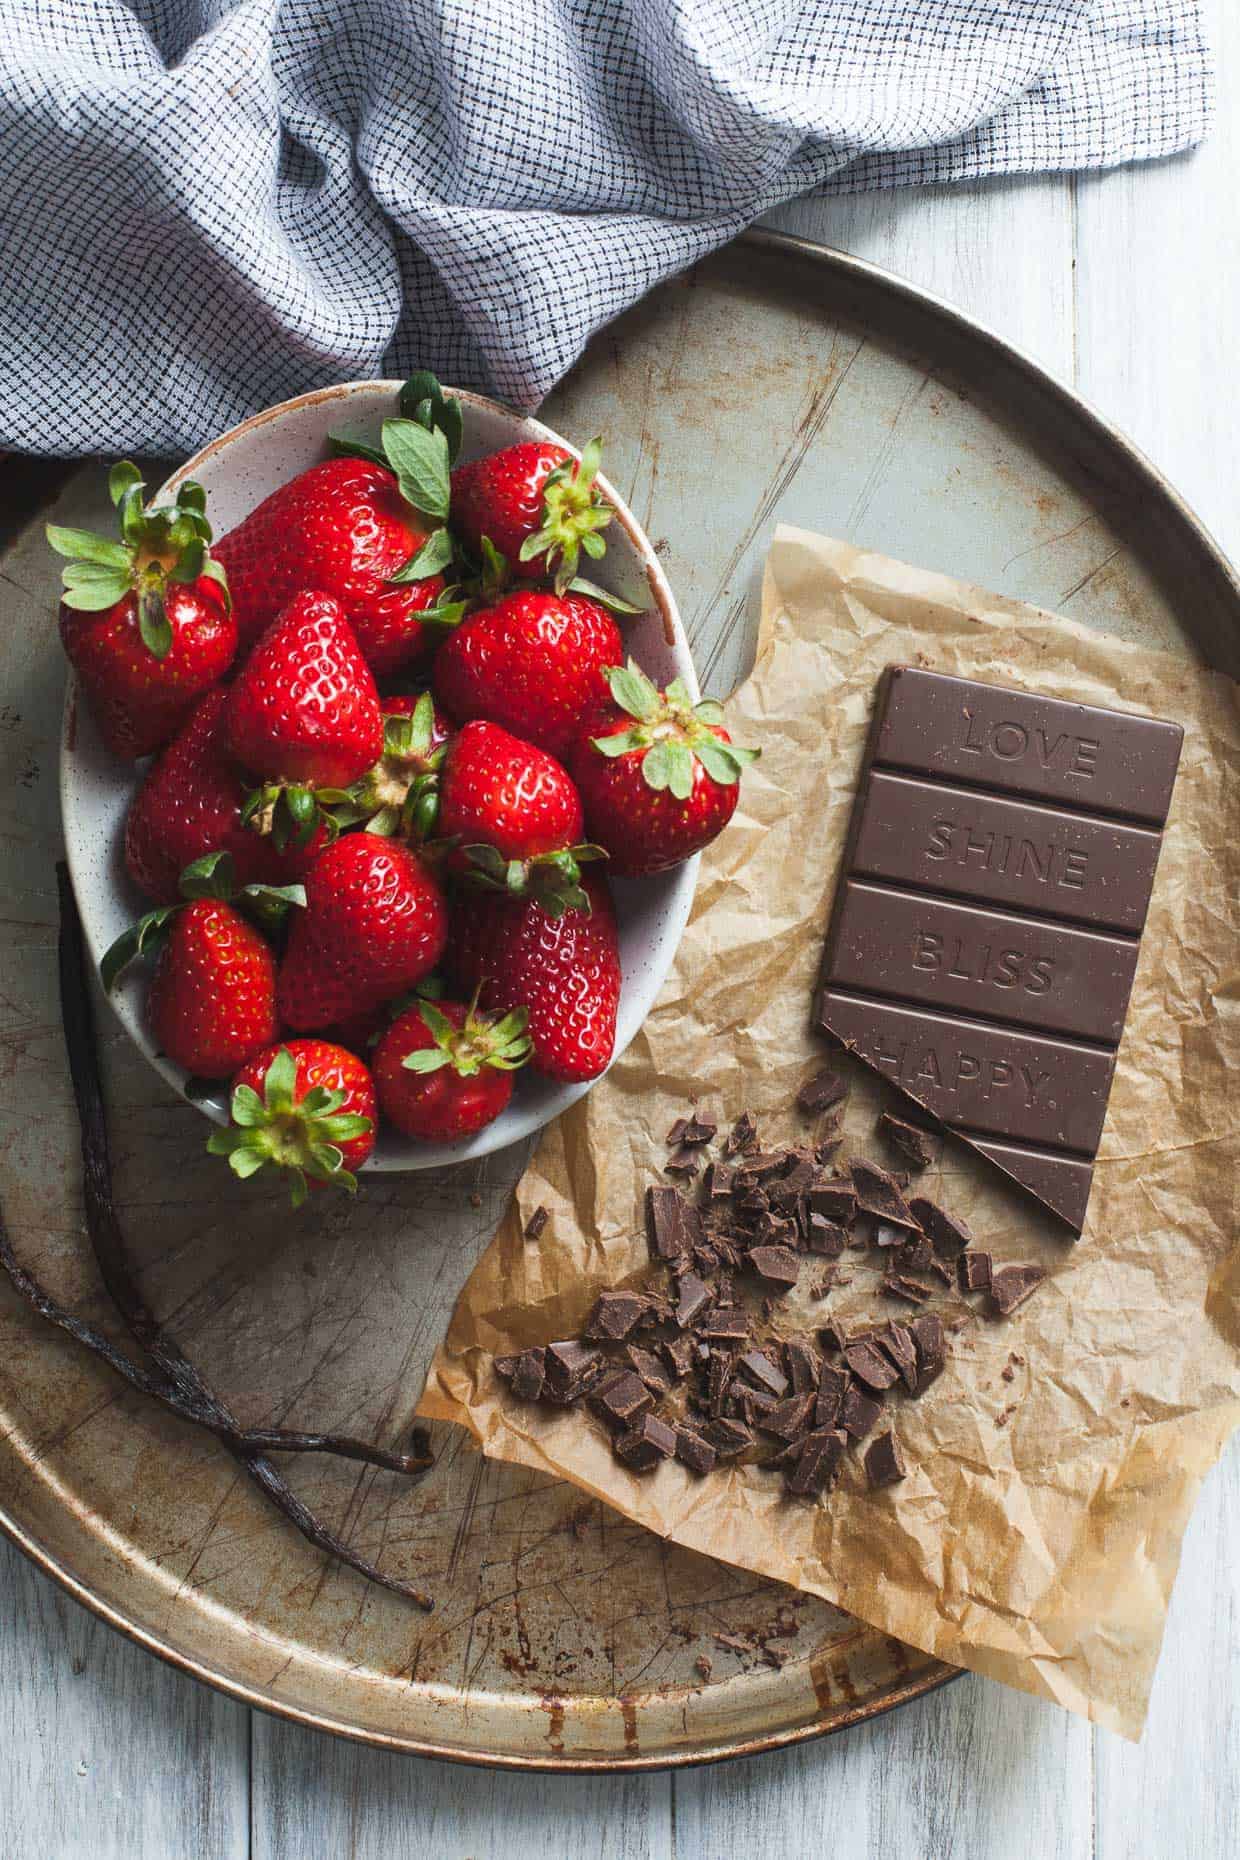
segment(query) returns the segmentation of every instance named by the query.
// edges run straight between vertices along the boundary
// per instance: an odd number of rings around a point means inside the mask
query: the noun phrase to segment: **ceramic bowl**
[[[399,382],[365,381],[304,394],[253,417],[204,447],[161,486],[155,501],[168,501],[183,478],[202,483],[217,536],[233,527],[268,494],[323,456],[328,433],[342,431],[375,444],[382,419],[396,414]],[[124,819],[140,774],[105,750],[71,675],[66,699],[60,758],[60,786],[67,857],[89,947],[96,963],[118,934],[147,906],[125,873],[122,852]],[[697,699],[695,673],[674,598],[649,540],[613,487],[600,477],[600,487],[616,511],[603,561],[590,564],[591,578],[645,610],[620,622],[626,645],[660,687],[678,675]],[[623,975],[615,1053],[622,1053],[648,1014],[670,965],[691,907],[698,866],[697,858],[668,873],[644,880],[614,882]],[[419,1144],[384,1128],[368,1168],[389,1171],[421,1170],[489,1153],[530,1135],[583,1095],[590,1085],[563,1086],[526,1070],[519,1078],[511,1104],[501,1117],[469,1141],[457,1145]],[[459,392],[464,412],[463,461],[523,440],[543,439],[576,449],[544,425],[482,396]],[[143,1005],[149,974],[135,964],[110,997],[122,1024],[156,1070],[178,1091],[185,1075],[156,1052],[146,1025]],[[215,1122],[225,1121],[225,1090],[198,1105]]]

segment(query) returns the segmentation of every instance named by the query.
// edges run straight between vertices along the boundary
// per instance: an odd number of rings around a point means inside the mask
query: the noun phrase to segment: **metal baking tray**
[[[432,1590],[439,1604],[428,1618],[321,1558],[255,1495],[223,1450],[123,1389],[99,1364],[29,1314],[0,1286],[0,1525],[41,1567],[113,1626],[183,1669],[258,1707],[382,1746],[510,1768],[615,1770],[699,1762],[781,1746],[856,1723],[945,1683],[953,1670],[788,1589],[667,1545],[550,1477],[490,1462],[441,1429],[439,1469],[419,1488],[379,1471],[308,1459],[288,1469],[299,1492],[367,1554]],[[1055,608],[1089,625],[1200,656],[1235,673],[1240,596],[1234,572],[1185,505],[1122,437],[1033,363],[950,307],[868,264],[805,241],[757,231],[663,287],[601,334],[545,407],[547,420],[574,436],[607,435],[609,472],[658,544],[687,621],[704,687],[725,693],[752,657],[761,562],[777,519],[812,527]],[[244,1419],[331,1426],[392,1443],[408,1434],[429,1354],[526,1158],[522,1147],[448,1173],[371,1179],[355,1207],[315,1204],[294,1219],[279,1192],[244,1190],[204,1154],[202,1120],[160,1082],[106,1014],[100,1021],[121,1212],[149,1301]],[[82,1235],[76,1142],[55,994],[55,747],[64,674],[52,626],[56,569],[33,522],[7,550],[2,580],[4,870],[0,1194],[20,1254],[87,1316],[113,1323]],[[98,472],[73,477],[60,497],[59,520],[86,524],[102,514]],[[717,1643],[718,1633],[757,1636],[752,1655]]]

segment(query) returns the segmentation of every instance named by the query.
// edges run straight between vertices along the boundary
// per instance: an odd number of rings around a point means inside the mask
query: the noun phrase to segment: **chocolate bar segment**
[[[1075,1229],[1082,1226],[1182,740],[1180,726],[897,665],[884,674],[828,937],[814,1023],[872,1065]]]

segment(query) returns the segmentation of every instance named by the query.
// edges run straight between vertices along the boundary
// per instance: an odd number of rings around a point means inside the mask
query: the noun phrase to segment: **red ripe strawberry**
[[[492,723],[478,720],[463,725],[448,747],[439,781],[438,833],[460,842],[450,861],[452,868],[513,895],[534,895],[553,913],[570,907],[583,908],[587,902],[579,884],[579,860],[593,856],[596,850],[582,845],[583,815],[578,793],[563,767],[552,756]]]
[[[189,1073],[206,1078],[228,1078],[252,1055],[276,1039],[275,960],[265,940],[230,903],[205,897],[189,903],[174,916],[151,983],[147,1004],[151,1029],[162,1053]]]
[[[482,1005],[502,1015],[525,1006],[535,1069],[551,1077],[573,1083],[594,1079],[605,1070],[613,1055],[621,981],[617,928],[609,890],[603,878],[586,874],[581,881],[590,903],[590,911],[568,910],[556,918],[534,901],[485,896],[469,900],[455,920],[450,959],[460,982],[467,988],[479,987]]]
[[[204,691],[225,675],[237,651],[237,631],[223,570],[207,553],[211,535],[201,487],[189,481],[181,485],[174,508],[145,512],[142,505],[143,484],[136,467],[126,461],[113,467],[108,484],[119,513],[121,541],[49,524],[46,533],[51,547],[67,559],[60,616],[61,642],[78,675],[105,743],[116,755],[132,760],[158,750],[174,736]]]
[[[443,572],[452,558],[452,541],[444,525],[449,510],[451,441],[459,444],[460,404],[444,397],[433,377],[421,375],[407,383],[400,404],[415,417],[383,421],[381,452],[340,440],[332,442],[342,451],[361,455],[325,459],[276,491],[220,542],[219,551],[233,581],[243,646],[256,640],[293,595],[307,586],[322,589],[338,600],[373,671],[384,677],[411,661],[438,637],[437,627],[459,620],[464,607],[443,603]]]
[[[512,572],[525,580],[554,576],[556,592],[564,592],[577,572],[581,551],[596,559],[606,552],[600,532],[614,515],[594,484],[601,456],[601,442],[595,438],[577,461],[564,447],[541,441],[521,443],[457,468],[451,478],[452,521],[456,533],[477,554],[483,553],[483,538],[505,558]]]
[[[374,1146],[377,1113],[373,1082],[367,1068],[355,1055],[338,1046],[318,1039],[296,1039],[270,1046],[248,1061],[234,1076],[231,1101],[231,1127],[214,1132],[207,1144],[210,1153],[227,1156],[233,1172],[244,1181],[268,1164],[289,1171],[294,1208],[305,1202],[307,1190],[329,1185],[356,1192],[356,1170],[367,1160]]]
[[[617,876],[640,876],[678,865],[717,837],[736,810],[741,772],[761,752],[734,745],[722,723],[722,707],[709,700],[694,706],[684,685],[677,679],[661,694],[630,659],[627,668],[611,668],[606,675],[614,699],[589,718],[568,760],[584,801],[590,832],[610,858],[609,870]]]
[[[375,682],[336,600],[319,591],[296,594],[258,643],[229,691],[224,723],[229,751],[243,767],[263,782],[251,796],[243,815],[284,845],[291,839],[306,844],[323,815],[313,790],[327,789],[334,800],[377,761],[383,746],[382,716]]]
[[[271,837],[248,830],[241,818],[248,788],[228,753],[222,728],[227,692],[218,687],[201,698],[188,721],[150,769],[129,808],[125,831],[125,864],[132,879],[153,902],[167,905],[180,899],[179,876],[186,866],[213,851],[227,851],[233,858],[239,882],[284,885],[300,878],[326,838],[320,825],[308,847],[289,846],[281,853]]]
[[[532,590],[513,593],[474,613],[446,639],[434,662],[433,681],[436,698],[451,715],[463,720],[482,718],[500,725],[556,755],[564,755],[588,712],[605,697],[604,668],[617,663],[623,652],[619,632],[610,614],[595,600],[572,592],[563,596]]]
[[[509,1104],[513,1087],[512,1072],[528,1061],[530,1050],[524,1009],[497,1020],[455,1001],[420,1002],[395,1020],[380,1040],[374,1056],[375,1082],[383,1115],[404,1134],[428,1141],[455,1142],[490,1124]]]
[[[316,1029],[342,1022],[410,988],[434,967],[445,947],[448,915],[438,884],[417,856],[402,844],[365,832],[346,835],[325,849],[306,877],[307,908],[295,914],[278,980],[278,999],[282,1020],[297,1029]]]

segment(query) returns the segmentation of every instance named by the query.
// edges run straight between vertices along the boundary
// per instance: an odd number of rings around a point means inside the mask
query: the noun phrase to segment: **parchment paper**
[[[1104,637],[1051,614],[802,531],[780,529],[767,562],[759,662],[728,708],[734,737],[763,747],[731,827],[705,856],[693,916],[658,1004],[637,1039],[600,1085],[547,1132],[497,1236],[467,1283],[424,1390],[421,1413],[465,1424],[489,1453],[561,1475],[670,1539],[819,1595],[914,1646],[1042,1696],[1135,1738],[1142,1727],[1183,1534],[1200,1482],[1240,1418],[1240,1250],[1235,1243],[1240,1144],[1240,912],[1240,733],[1236,686],[1183,660]],[[828,1051],[808,1030],[809,1005],[878,674],[896,660],[1181,720],[1185,743],[1084,1234],[1078,1243],[954,1142],[922,1180],[1002,1260],[1039,1260],[1051,1279],[1006,1323],[970,1312],[951,1340],[947,1371],[921,1399],[890,1403],[910,1472],[899,1486],[871,1494],[854,1454],[835,1492],[817,1507],[787,1500],[776,1475],[735,1465],[699,1482],[676,1464],[641,1478],[619,1465],[592,1416],[514,1403],[492,1373],[491,1356],[577,1332],[601,1288],[663,1279],[648,1261],[640,1203],[666,1159],[665,1130],[693,1097],[722,1124],[749,1106],[773,1142],[805,1137],[792,1099]],[[847,1254],[853,1281],[812,1306],[799,1292],[775,1322],[788,1333],[864,1306],[874,1316],[871,1269]],[[880,1155],[873,1120],[889,1089],[844,1059],[854,1085],[846,1122],[851,1153]],[[552,1219],[537,1245],[521,1239],[522,1222],[542,1203]],[[943,1317],[966,1314],[965,1301],[943,1293]]]

